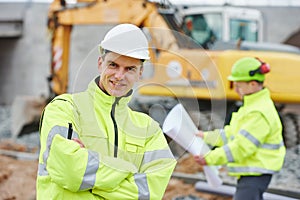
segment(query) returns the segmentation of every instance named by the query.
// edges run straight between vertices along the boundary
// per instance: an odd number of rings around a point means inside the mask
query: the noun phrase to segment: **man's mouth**
[[[115,87],[120,87],[125,86],[125,84],[121,82],[117,81],[114,81],[110,80],[110,83]]]

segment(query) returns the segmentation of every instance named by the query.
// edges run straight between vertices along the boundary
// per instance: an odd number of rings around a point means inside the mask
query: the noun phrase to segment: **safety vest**
[[[204,133],[204,140],[211,145],[220,147],[211,151],[205,156],[206,162],[210,165],[220,165],[227,164],[229,174],[234,176],[249,175],[274,174],[282,168],[286,151],[283,140],[282,133],[282,125],[276,109],[270,97],[269,89],[264,88],[264,89],[256,93],[250,95],[244,96],[244,104],[237,112],[233,114],[229,125],[222,129],[210,131]]]
[[[158,124],[148,116],[142,113],[132,111],[127,105],[131,96],[119,98],[107,95],[99,89],[96,81],[92,81],[85,92],[71,95],[67,94],[58,96],[45,108],[41,128],[41,146],[37,184],[37,199],[134,199],[161,199],[176,163],[163,134]],[[76,142],[66,139],[68,135],[73,138],[77,136],[84,144],[86,148],[81,148]]]

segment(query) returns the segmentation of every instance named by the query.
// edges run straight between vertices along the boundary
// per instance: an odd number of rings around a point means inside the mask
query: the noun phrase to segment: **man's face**
[[[244,81],[237,81],[239,82],[234,82],[234,86],[235,90],[242,100],[245,95],[252,94],[256,89],[256,85],[257,85],[255,81],[246,82]]]
[[[133,87],[135,83],[139,80],[142,74],[143,69],[142,67],[142,63],[140,59],[133,58],[121,55],[113,52],[108,52],[103,58],[99,57],[98,62],[98,68],[101,75],[99,85],[101,89],[109,94],[109,95],[119,97],[126,95]]]

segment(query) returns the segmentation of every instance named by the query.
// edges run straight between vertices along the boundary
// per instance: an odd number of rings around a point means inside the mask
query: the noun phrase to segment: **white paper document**
[[[163,125],[163,132],[171,138],[177,143],[190,153],[194,155],[204,155],[210,151],[210,149],[206,143],[199,137],[195,135],[199,131],[184,108],[181,104],[177,104],[169,113],[166,118]],[[216,187],[221,185],[222,181],[218,175],[218,171],[216,166],[204,166],[204,172],[208,183],[212,186]]]

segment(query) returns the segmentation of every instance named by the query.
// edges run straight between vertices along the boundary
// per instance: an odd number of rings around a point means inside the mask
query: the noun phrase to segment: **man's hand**
[[[197,136],[203,139],[204,135],[203,131],[199,130],[196,134],[196,136]]]
[[[81,140],[77,138],[73,138],[72,140],[76,142],[80,145],[81,148],[85,148],[85,146]]]
[[[201,166],[207,165],[205,158],[201,155],[196,155],[195,154],[194,159],[198,164],[203,165]]]

